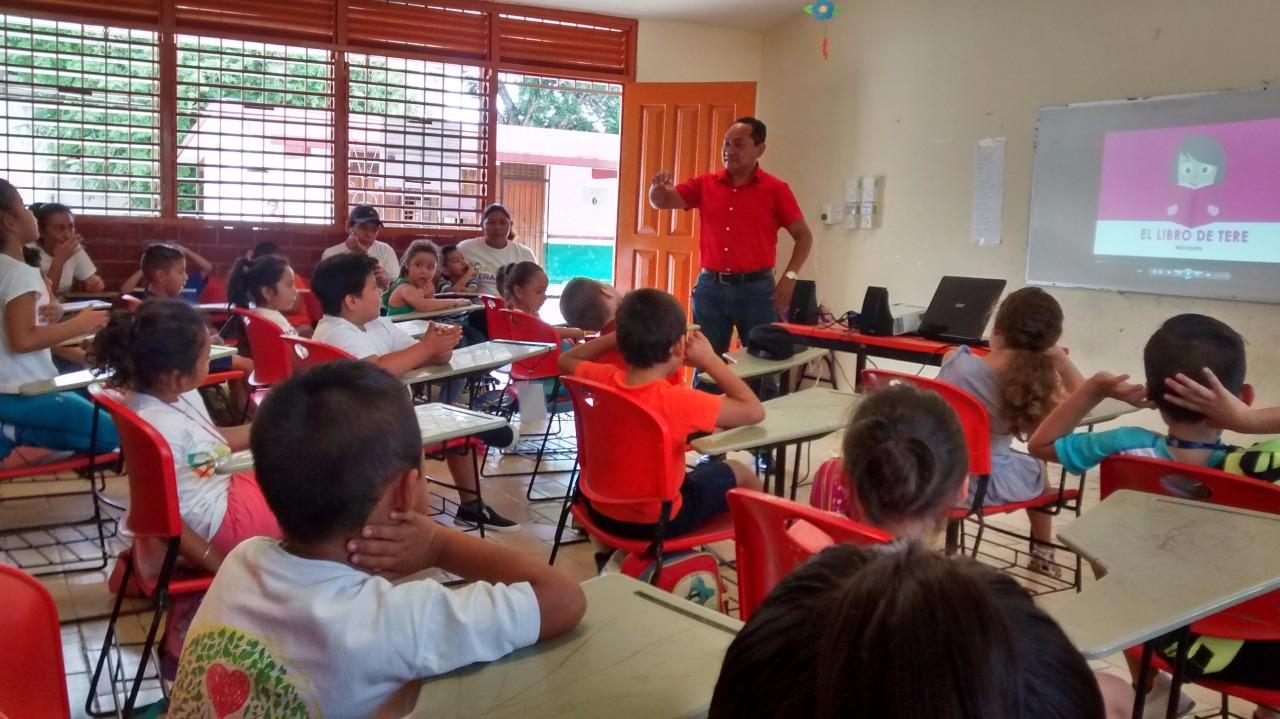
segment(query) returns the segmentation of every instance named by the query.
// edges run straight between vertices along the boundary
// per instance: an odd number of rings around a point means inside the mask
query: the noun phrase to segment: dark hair
[[[22,208],[22,198],[16,187],[6,180],[0,178],[0,213],[7,213],[13,211],[15,207]]]
[[[30,266],[40,270],[43,277],[43,270],[40,251],[36,248],[25,245],[22,248],[23,261]]]
[[[1009,294],[1001,304],[995,318],[994,327],[1001,334],[1005,346],[1011,351],[1009,360],[998,374],[999,415],[1011,434],[1023,439],[1029,436],[1054,407],[1060,385],[1057,368],[1045,352],[1057,344],[1063,330],[1063,313],[1058,301],[1039,287],[1026,287]]]
[[[277,255],[262,255],[254,259],[238,258],[233,266],[227,281],[227,292],[228,300],[237,307],[246,308],[251,305],[263,305],[267,301],[262,292],[263,288],[273,287],[279,283],[289,265],[286,259]]]
[[[278,244],[272,241],[263,241],[256,244],[252,249],[249,256],[250,259],[256,259],[267,256],[278,256],[283,257],[285,256]]]
[[[452,245],[446,245],[440,248],[439,262],[440,264],[442,274],[447,266],[449,257],[456,253],[460,253],[461,251],[456,244]]]
[[[181,250],[167,243],[151,243],[145,248],[140,260],[140,268],[145,282],[154,272],[165,270],[174,263],[184,260],[184,255]]]
[[[409,262],[418,254],[423,253],[427,253],[435,256],[439,265],[441,257],[440,249],[433,241],[422,239],[412,241],[403,254],[400,263],[400,270],[399,277],[403,278],[407,276]]]
[[[500,294],[507,303],[511,304],[514,299],[514,293],[517,288],[522,288],[531,282],[540,273],[545,274],[543,269],[536,262],[528,261],[523,261],[516,263],[510,263],[498,269],[495,278],[495,283]]]
[[[514,221],[512,215],[505,206],[499,203],[492,203],[485,208],[482,213],[482,224],[493,213],[500,212],[506,216],[508,220],[512,222],[513,226],[508,235],[508,240],[515,239],[516,235],[514,228]]]
[[[767,128],[764,122],[752,116],[745,116],[734,120],[733,124],[743,124],[748,125],[751,129],[751,137],[755,145],[763,144],[766,140],[767,134]]]
[[[963,431],[954,410],[937,394],[903,384],[887,387],[871,393],[858,406],[846,431],[842,446],[844,467],[854,502],[870,523],[887,527],[899,522],[923,519],[938,519],[953,507],[968,470],[968,455]]]
[[[1149,339],[1144,349],[1144,363],[1148,397],[1172,421],[1195,422],[1203,420],[1202,414],[1177,406],[1165,399],[1166,387],[1165,380],[1173,378],[1180,373],[1196,379],[1202,378],[1202,368],[1210,369],[1229,392],[1238,395],[1243,387],[1246,374],[1246,356],[1243,338],[1225,323],[1205,315],[1188,313],[1175,316],[1165,321]]]
[[[1180,167],[1179,155],[1185,154],[1199,162],[1217,167],[1214,184],[1221,184],[1225,177],[1227,160],[1225,151],[1219,140],[1211,136],[1202,134],[1192,134],[1183,139],[1179,146],[1178,153],[1174,156],[1172,173],[1174,185],[1180,181],[1179,171]]]
[[[311,278],[311,290],[320,303],[325,314],[336,316],[340,316],[344,300],[349,295],[359,295],[363,292],[369,277],[373,275],[378,264],[377,259],[367,254],[344,252],[321,260],[316,266]]]
[[[583,277],[577,277],[570,280],[564,287],[559,302],[561,312],[566,322],[571,326],[590,331],[600,331],[609,321],[608,308],[604,298],[604,285],[596,280]]]
[[[193,372],[201,358],[208,335],[204,319],[191,305],[176,299],[154,298],[146,301],[134,311],[118,310],[112,312],[108,324],[96,333],[87,360],[95,370],[112,370],[109,385],[146,392],[157,383],[161,375],[176,371],[184,373]]]
[[[45,231],[47,222],[55,215],[65,213],[69,215],[73,214],[71,208],[62,203],[52,202],[38,202],[31,205],[29,209],[35,215],[40,233]]]
[[[709,710],[712,718],[767,716],[781,719],[855,717],[902,719],[925,716],[943,719],[1099,719],[1105,714],[1101,693],[1087,663],[1059,627],[1014,580],[974,561],[949,559],[917,546],[889,550],[840,545],[827,549],[783,580],[757,609],[729,647]]]
[[[312,368],[275,387],[261,405],[249,435],[258,484],[286,539],[310,543],[357,531],[365,522],[387,486],[407,470],[419,468],[422,456],[421,435],[409,396],[398,379],[370,363],[353,360],[337,360]]]
[[[615,318],[618,348],[625,362],[630,366],[643,369],[657,365],[670,359],[672,347],[688,332],[687,318],[684,310],[673,296],[660,290],[647,288],[631,291],[620,301]]]

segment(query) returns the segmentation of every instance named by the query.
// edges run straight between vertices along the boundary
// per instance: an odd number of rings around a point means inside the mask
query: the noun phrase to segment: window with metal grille
[[[179,216],[234,220],[327,223],[334,221],[334,91],[332,54],[328,50],[218,38],[177,35],[177,211]]]
[[[21,191],[25,201],[59,201],[83,213],[152,216],[160,214],[158,39],[155,32],[0,15],[0,69],[3,73],[0,96],[0,173]]]
[[[480,215],[489,185],[487,170],[491,145],[487,132],[489,77],[481,67],[375,55],[348,54],[350,89],[348,128],[349,151],[348,180],[350,203],[375,205],[387,225],[432,228],[480,227]]]

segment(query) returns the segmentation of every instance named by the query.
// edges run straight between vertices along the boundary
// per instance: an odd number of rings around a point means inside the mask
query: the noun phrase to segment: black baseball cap
[[[373,223],[380,226],[383,224],[376,210],[371,205],[356,205],[350,212],[348,222],[349,227],[361,224]]]

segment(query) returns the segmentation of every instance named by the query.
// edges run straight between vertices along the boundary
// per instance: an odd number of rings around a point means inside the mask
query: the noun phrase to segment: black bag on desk
[[[779,327],[770,324],[757,326],[750,331],[747,344],[747,350],[750,355],[768,360],[787,360],[797,353],[795,341],[791,334]]]

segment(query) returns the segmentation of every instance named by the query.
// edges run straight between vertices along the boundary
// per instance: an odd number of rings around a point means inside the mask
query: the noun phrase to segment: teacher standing
[[[798,273],[812,248],[812,234],[788,184],[760,168],[758,161],[765,151],[766,125],[752,116],[736,120],[725,133],[722,150],[723,171],[699,175],[674,187],[670,172],[660,172],[653,178],[649,192],[650,205],[657,209],[700,209],[700,272],[692,296],[693,318],[718,354],[727,352],[734,327],[744,346],[753,327],[774,322],[790,303]],[[774,282],[778,229],[785,228],[794,240],[794,249],[781,278]]]

